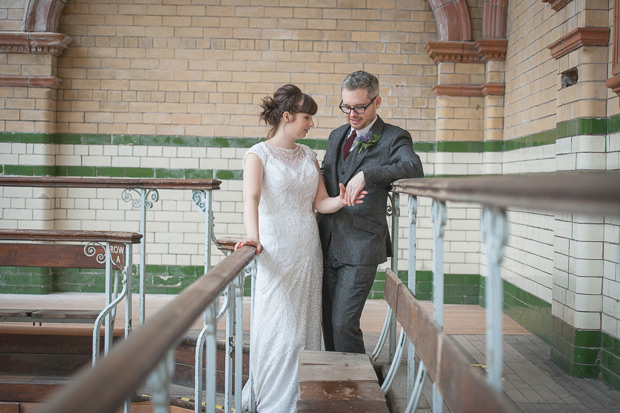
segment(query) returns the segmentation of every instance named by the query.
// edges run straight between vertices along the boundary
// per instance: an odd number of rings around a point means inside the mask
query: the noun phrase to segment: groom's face
[[[342,90],[342,104],[351,108],[356,108],[356,111],[352,110],[349,114],[345,114],[347,121],[354,129],[359,130],[363,129],[371,123],[376,117],[376,112],[381,103],[381,97],[378,96],[372,101],[373,96],[369,96],[367,90],[363,88],[351,90],[346,89]],[[360,108],[366,107],[365,111]],[[363,113],[356,113],[363,111]]]

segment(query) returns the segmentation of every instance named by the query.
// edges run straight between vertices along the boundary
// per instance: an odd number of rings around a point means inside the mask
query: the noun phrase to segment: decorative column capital
[[[68,47],[72,40],[70,36],[61,33],[41,32],[0,32],[0,53],[44,54],[50,54],[56,56],[61,56]]]
[[[432,42],[428,42],[425,48],[432,59],[434,60],[435,64],[442,62],[454,62],[477,63],[481,61],[476,45],[472,42],[450,41],[434,41]]]
[[[574,30],[547,46],[550,51],[553,58],[557,59],[583,46],[607,46],[609,41],[609,28],[601,27],[582,27]]]
[[[508,43],[507,39],[497,39],[483,39],[477,40],[475,44],[476,46],[482,61],[486,62],[490,60],[499,60],[504,61],[506,57],[507,43]]]

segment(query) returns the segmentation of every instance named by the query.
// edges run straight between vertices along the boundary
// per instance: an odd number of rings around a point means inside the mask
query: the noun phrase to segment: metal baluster
[[[216,354],[217,350],[216,333],[216,314],[219,303],[219,298],[216,298],[213,304],[209,306],[205,314],[205,322],[207,326],[206,339],[206,374],[206,413],[214,413],[216,408]],[[201,406],[196,405],[196,408],[200,409]],[[196,410],[200,412],[201,410]]]
[[[107,308],[112,301],[112,281],[111,277],[112,265],[112,260],[110,248],[110,243],[106,241],[105,246],[106,261],[105,274],[105,305]],[[112,319],[109,313],[105,318],[104,352],[105,356],[108,354],[112,343]]]
[[[391,214],[392,222],[392,249],[393,251],[391,259],[391,268],[398,278],[398,230],[400,210],[399,203],[399,194],[393,191],[389,197],[392,205],[391,211],[388,207],[388,215]],[[389,338],[389,360],[392,361],[397,352],[396,343],[396,316],[390,311]]]
[[[503,288],[500,267],[503,257],[503,248],[507,242],[508,230],[508,225],[505,210],[495,207],[484,206],[482,215],[481,226],[482,239],[486,246],[487,266],[487,273],[485,289],[486,317],[486,349],[487,381],[496,391],[501,393],[502,389],[501,381],[503,366],[503,319]]]
[[[237,303],[235,295],[235,282],[228,285],[228,310],[226,314],[226,336],[225,351],[224,392],[224,412],[229,413],[231,412],[232,404],[233,355],[235,347],[235,341],[236,305]]]
[[[98,242],[89,242],[84,247],[84,254],[88,257],[95,256],[95,260],[100,264],[105,263],[106,267],[105,272],[106,278],[104,287],[106,292],[106,309],[107,307],[107,295],[109,282],[108,281],[111,264],[111,258],[105,245]],[[96,322],[93,328],[93,344],[92,363],[95,364],[99,357],[100,341],[100,325]],[[97,246],[105,251],[103,254],[97,252]],[[101,314],[97,317],[101,317]]]
[[[133,277],[132,268],[132,244],[127,243],[129,244],[125,244],[125,280],[127,287],[127,292],[125,300],[125,338],[128,337],[132,329],[132,275]]]
[[[443,244],[446,221],[446,207],[445,202],[433,199],[432,204],[432,215],[434,244],[433,271],[433,304],[434,320],[441,330],[443,328],[443,309],[444,293],[443,250]],[[436,384],[433,382],[433,413],[442,412],[443,408],[443,398]],[[439,347],[438,351],[442,350]]]
[[[125,189],[121,195],[121,199],[125,202],[131,202],[134,208],[140,208],[140,233],[142,237],[140,245],[139,279],[139,325],[143,325],[145,318],[145,271],[146,265],[145,261],[146,251],[146,210],[152,208],[154,203],[159,200],[159,194],[157,189],[143,189],[139,191],[135,189]],[[129,289],[132,290],[132,285],[129,285]],[[132,197],[135,192],[136,198]]]
[[[243,384],[242,380],[243,356],[243,311],[244,279],[244,272],[241,272],[236,281],[236,288],[235,295],[236,303],[235,340],[235,350],[234,377],[235,409],[238,413],[242,411],[242,388]]]
[[[210,377],[211,369],[216,367],[209,365],[211,355],[209,352],[209,346],[208,341],[213,340],[212,344],[214,353],[216,352],[216,347],[215,338],[219,299],[204,312],[203,327],[196,342],[195,365],[195,387],[194,391],[195,407],[195,412],[198,413],[202,412],[202,399],[203,379],[202,370],[205,342],[207,342],[206,378]],[[211,243],[213,220],[212,202],[211,191],[195,190],[192,193],[192,201],[198,211],[205,216],[205,245],[204,250],[205,274],[211,267]],[[213,370],[212,384],[207,379],[207,406],[209,406],[210,389],[211,385],[215,386],[215,370]],[[215,387],[213,387],[213,400],[212,405],[215,410]]]
[[[409,244],[408,249],[409,255],[408,278],[408,287],[414,296],[416,295],[416,236],[417,210],[418,208],[417,197],[409,195],[408,198],[408,213],[409,235]],[[407,358],[408,362],[407,373],[407,386],[408,394],[411,395],[413,391],[415,383],[415,345],[407,338]]]
[[[250,326],[250,336],[252,331],[254,310],[255,293],[257,270],[257,261],[255,258],[250,265],[251,289],[251,303]],[[253,353],[250,349],[249,362],[249,376],[250,390],[249,411],[252,413],[256,412],[256,400],[254,390],[254,384],[252,371]],[[251,339],[250,342],[251,345]]]
[[[174,353],[176,346],[173,346],[171,350],[169,350],[153,372],[147,377],[147,386],[151,389],[152,395],[153,413],[169,413],[169,388],[174,370]]]

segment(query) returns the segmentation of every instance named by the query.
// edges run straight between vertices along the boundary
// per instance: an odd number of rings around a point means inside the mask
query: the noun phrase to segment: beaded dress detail
[[[316,166],[316,153],[305,145],[297,144],[295,149],[277,148],[262,142],[247,150],[260,158],[264,170],[261,196],[259,204],[259,236],[264,251],[258,256],[254,308],[250,337],[251,365],[258,413],[294,413],[298,396],[297,364],[299,351],[303,349],[321,350],[321,314],[322,258],[317,224],[313,208],[313,204],[320,176]],[[249,399],[249,387],[244,388],[244,407]]]

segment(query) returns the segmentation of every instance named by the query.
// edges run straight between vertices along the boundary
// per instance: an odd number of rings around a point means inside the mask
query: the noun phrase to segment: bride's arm
[[[235,246],[235,250],[244,245],[252,245],[257,248],[256,253],[260,253],[262,249],[260,242],[258,227],[258,207],[261,195],[263,175],[263,168],[261,160],[254,154],[248,154],[244,162],[243,179],[243,199],[244,213],[243,218],[246,231],[246,237]]]
[[[340,190],[339,196],[329,197],[323,181],[318,162],[316,162],[316,166],[319,173],[319,181],[316,195],[314,201],[314,208],[319,212],[323,214],[333,213],[339,210],[348,204],[345,199],[345,193],[346,189],[342,183],[339,184]],[[367,191],[361,191],[355,200],[350,206],[363,203],[363,199],[367,193]]]

